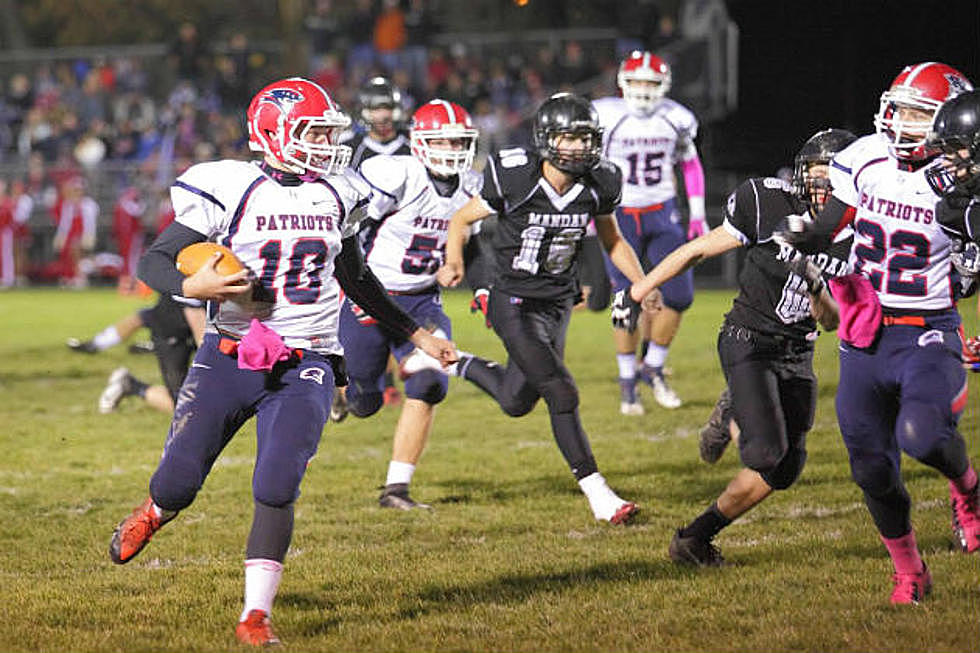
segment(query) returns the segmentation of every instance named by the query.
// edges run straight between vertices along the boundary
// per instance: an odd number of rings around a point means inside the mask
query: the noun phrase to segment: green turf
[[[904,473],[914,504],[913,519],[936,585],[932,596],[919,607],[889,607],[890,565],[849,473],[834,414],[836,338],[821,337],[816,364],[822,391],[806,470],[795,488],[775,495],[720,535],[717,541],[732,566],[700,571],[672,566],[665,553],[673,529],[707,507],[738,467],[731,450],[715,467],[699,462],[696,435],[723,384],[713,343],[731,293],[702,290],[687,315],[669,361],[684,407],[668,413],[643,394],[646,417],[621,417],[607,314],[576,313],[570,330],[567,359],[580,387],[582,418],[601,469],[616,490],[643,507],[636,525],[619,529],[596,523],[553,443],[544,406],[522,419],[510,419],[473,386],[454,379],[412,487],[417,498],[435,506],[431,513],[397,513],[377,508],[378,486],[383,482],[397,410],[388,407],[372,418],[328,426],[297,505],[297,526],[274,616],[278,633],[290,651],[972,651],[977,650],[979,557],[952,552],[946,483],[934,471],[905,458]],[[123,363],[144,377],[158,378],[153,356],[130,356],[123,347],[95,356],[73,355],[62,344],[67,336],[86,336],[141,304],[106,290],[76,292],[36,290],[0,294],[0,651],[237,651],[232,632],[241,607],[243,550],[251,515],[250,481],[255,427],[248,425],[225,451],[195,503],[158,534],[141,556],[123,568],[111,564],[105,548],[115,523],[143,498],[165,436],[168,418],[130,401],[112,415],[98,415],[95,402],[109,372]],[[466,311],[467,297],[453,292],[446,301],[461,349],[500,357],[500,342]],[[973,459],[980,457],[977,390],[973,387],[963,426]],[[978,328],[970,301],[968,332]]]

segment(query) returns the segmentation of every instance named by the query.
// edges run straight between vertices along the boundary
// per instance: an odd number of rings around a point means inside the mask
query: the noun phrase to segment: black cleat
[[[730,426],[733,418],[731,395],[727,387],[720,396],[711,414],[707,423],[701,430],[699,436],[699,449],[702,460],[707,463],[713,464],[719,460],[731,440]]]
[[[416,502],[408,495],[408,484],[392,484],[385,487],[379,499],[379,505],[383,508],[392,508],[407,511],[415,509],[430,509],[431,505]]]
[[[709,541],[689,536],[683,536],[679,528],[671,540],[668,551],[670,559],[675,563],[707,567],[723,566],[725,562],[720,550]]]
[[[143,341],[141,342],[135,342],[129,345],[128,350],[131,354],[154,354],[154,343],[151,341]]]
[[[82,341],[76,338],[67,338],[66,345],[73,351],[79,353],[94,354],[99,352],[92,340]]]

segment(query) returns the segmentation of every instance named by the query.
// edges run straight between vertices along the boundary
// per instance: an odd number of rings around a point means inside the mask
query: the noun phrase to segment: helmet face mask
[[[435,98],[421,107],[413,115],[410,131],[411,151],[433,174],[442,177],[457,175],[471,168],[476,151],[478,130],[474,128],[470,115],[458,104]]]
[[[834,156],[856,140],[855,135],[848,131],[839,129],[826,129],[817,132],[806,141],[794,159],[794,172],[792,180],[792,193],[806,203],[811,214],[815,216],[820,212],[833,191],[828,174],[830,163]]]
[[[905,67],[881,96],[878,111],[874,119],[876,130],[887,141],[890,151],[896,158],[908,162],[921,162],[934,156],[938,152],[927,144],[926,139],[936,113],[944,102],[958,94],[972,89],[970,82],[957,70],[945,64],[934,62],[927,62]]]
[[[648,52],[635,51],[621,63],[617,77],[617,83],[627,104],[631,111],[643,115],[651,113],[670,89],[671,81],[670,67],[660,58]]]
[[[941,160],[926,170],[926,176],[933,191],[940,195],[949,193],[956,189],[975,195],[980,195],[980,162],[976,161],[980,149],[980,91],[971,91],[962,94],[944,104],[937,113],[928,138],[929,145],[942,153]]]
[[[559,93],[546,100],[538,110],[535,116],[533,135],[534,144],[540,155],[558,169],[569,174],[578,175],[586,173],[598,164],[601,157],[602,145],[602,130],[599,126],[597,114],[591,104],[582,97],[567,93]]]
[[[339,173],[349,165],[352,148],[336,144],[338,135],[349,126],[350,120],[321,86],[301,78],[290,78],[269,84],[254,96],[246,114],[249,133],[249,149],[262,152],[284,170],[298,174],[330,175]]]

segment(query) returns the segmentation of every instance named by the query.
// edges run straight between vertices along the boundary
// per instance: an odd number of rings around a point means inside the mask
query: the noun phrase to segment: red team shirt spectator
[[[90,197],[85,195],[84,182],[81,178],[75,177],[64,182],[60,195],[52,209],[52,214],[56,227],[54,246],[57,256],[56,267],[57,275],[62,282],[74,285],[84,285],[84,280],[78,268],[81,251],[91,250],[95,244],[97,219],[99,212],[98,204]]]

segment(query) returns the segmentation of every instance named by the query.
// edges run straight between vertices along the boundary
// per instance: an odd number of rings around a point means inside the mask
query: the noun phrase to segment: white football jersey
[[[594,101],[593,105],[598,113],[600,125],[604,128],[603,141],[603,156],[617,164],[623,172],[623,194],[621,207],[644,207],[664,202],[675,197],[677,193],[673,168],[675,164],[691,159],[698,154],[693,142],[697,135],[698,123],[693,113],[682,105],[668,98],[663,98],[649,116],[642,116],[630,113],[624,98],[606,97]]]
[[[936,196],[928,185],[923,168],[913,172],[899,169],[897,159],[890,155],[885,142],[877,133],[858,139],[832,160],[830,175],[834,196],[857,210],[853,222],[854,240],[849,261],[851,269],[869,278],[883,306],[898,309],[940,310],[950,308],[955,304],[951,279],[951,242],[940,227],[935,215]]]
[[[362,242],[367,263],[386,289],[398,292],[411,292],[435,286],[435,273],[443,263],[449,223],[453,213],[481,191],[483,176],[471,170],[460,175],[458,187],[449,197],[443,197],[438,193],[424,165],[412,155],[379,155],[363,161],[359,172],[375,190],[367,209],[369,221],[365,221]]]
[[[337,337],[341,290],[334,276],[334,259],[341,249],[341,240],[356,232],[357,222],[363,218],[371,189],[354,173],[349,171],[296,186],[284,186],[265,174],[257,164],[231,160],[195,164],[176,180],[171,190],[176,221],[231,249],[253,273],[267,292],[266,302],[249,304],[223,301],[208,328],[238,335],[246,333],[252,318],[257,317],[282,337],[287,345],[327,353],[343,353]]]

